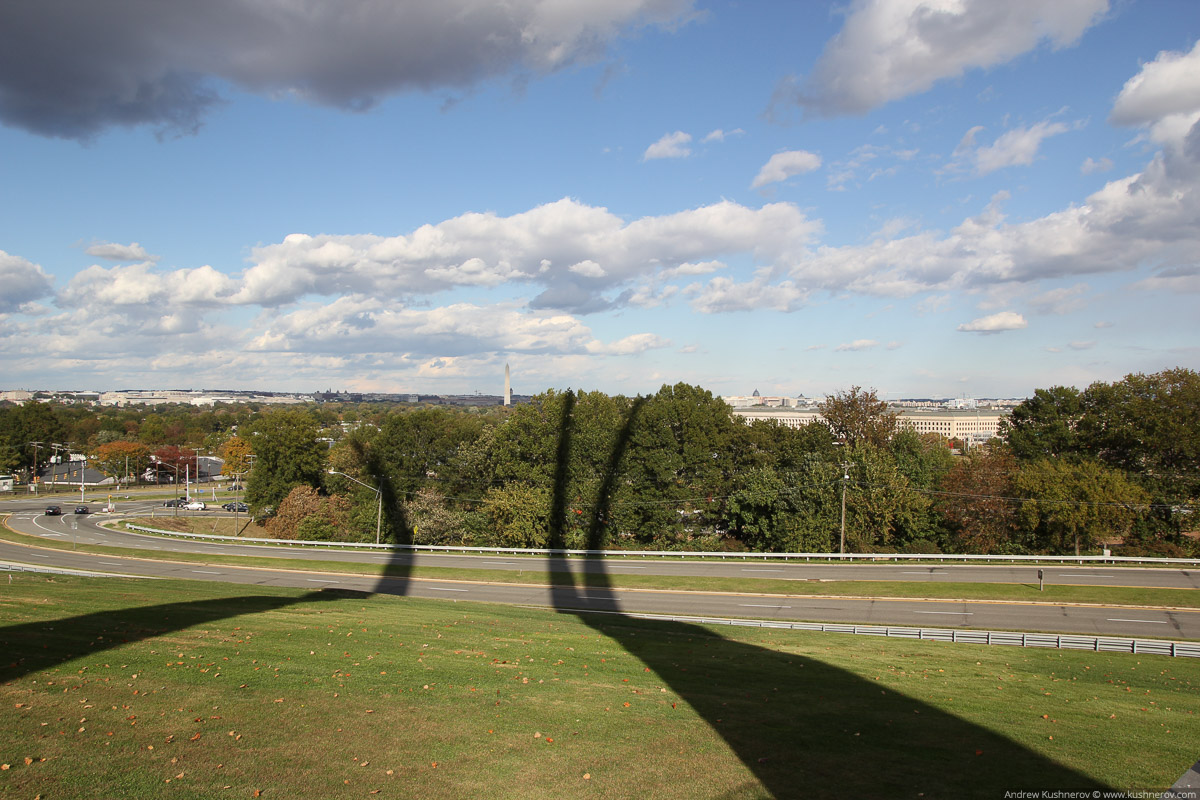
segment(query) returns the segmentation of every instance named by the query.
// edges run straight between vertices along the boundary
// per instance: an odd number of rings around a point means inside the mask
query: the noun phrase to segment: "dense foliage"
[[[350,405],[311,405],[262,411],[246,407],[91,410],[37,403],[0,408],[0,468],[13,470],[32,465],[32,442],[75,442],[92,456],[94,466],[115,477],[146,469],[188,471],[198,450],[223,456],[226,476],[247,479],[246,499],[276,537],[346,540],[403,542],[541,547],[835,552],[840,548],[862,552],[1083,553],[1109,547],[1168,555],[1196,552],[1193,515],[1200,492],[1200,375],[1180,368],[1087,387],[1041,389],[1014,410],[1001,439],[957,456],[943,438],[906,431],[873,391],[856,388],[833,396],[822,406],[829,424],[818,422],[796,429],[761,420],[747,425],[720,399],[700,387],[676,383],[646,397],[631,398],[579,391],[548,391],[513,409]]]

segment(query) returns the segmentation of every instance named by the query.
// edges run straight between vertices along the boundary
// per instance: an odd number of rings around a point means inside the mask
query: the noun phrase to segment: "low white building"
[[[933,433],[948,439],[957,439],[970,444],[980,444],[999,435],[1001,422],[1007,415],[997,410],[976,408],[972,410],[928,409],[901,409],[897,411],[897,424],[900,429],[908,428],[922,434]],[[793,408],[777,408],[756,406],[734,408],[733,414],[749,423],[755,420],[772,420],[792,428],[798,428],[815,421],[823,421],[818,405]]]

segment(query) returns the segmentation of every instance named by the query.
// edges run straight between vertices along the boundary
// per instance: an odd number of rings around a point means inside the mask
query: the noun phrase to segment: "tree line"
[[[644,397],[610,396],[599,392],[550,390],[514,408],[301,406],[252,412],[235,407],[197,414],[180,409],[162,415],[186,433],[153,449],[126,409],[92,424],[95,462],[108,472],[130,456],[184,464],[195,455],[183,445],[197,441],[223,456],[227,474],[247,477],[246,500],[274,537],[374,542],[378,525],[385,541],[543,548],[552,540],[577,548],[600,541],[608,548],[836,552],[1087,553],[1106,546],[1128,554],[1188,555],[1200,552],[1191,536],[1200,485],[1200,375],[1187,369],[1175,369],[1087,387],[1040,389],[1013,411],[999,440],[956,456],[941,437],[904,430],[874,391],[855,387],[827,398],[820,421],[795,429],[770,421],[743,422],[726,403],[700,387],[680,383]],[[0,453],[5,446],[13,409],[0,408]],[[14,412],[45,422],[55,409],[22,407]],[[120,424],[127,433],[108,442],[98,435]]]

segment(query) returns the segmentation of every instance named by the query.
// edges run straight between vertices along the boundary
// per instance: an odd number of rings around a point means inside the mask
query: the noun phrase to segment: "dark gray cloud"
[[[85,139],[113,126],[153,125],[163,134],[192,134],[220,99],[217,88],[222,80],[259,94],[298,97],[312,103],[348,110],[367,110],[382,98],[398,92],[464,87],[498,76],[524,76],[548,72],[601,55],[612,38],[637,25],[675,23],[687,15],[694,0],[643,0],[639,2],[512,0],[503,4],[487,0],[346,0],[323,3],[292,0],[6,0],[0,4],[0,122],[46,136]]]

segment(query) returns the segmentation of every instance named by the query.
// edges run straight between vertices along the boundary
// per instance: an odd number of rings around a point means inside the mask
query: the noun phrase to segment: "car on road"
[[[76,514],[88,514],[89,510],[88,506],[84,505],[79,505],[75,507],[74,512]]]
[[[52,516],[61,515],[61,507],[52,505],[47,507],[44,513],[48,516]]]
[[[248,505],[243,502],[228,502],[222,505],[222,508],[227,511],[233,512],[248,513]]]
[[[184,509],[194,511],[201,511],[206,510],[207,507],[205,503],[201,501],[191,501],[182,506]]]

